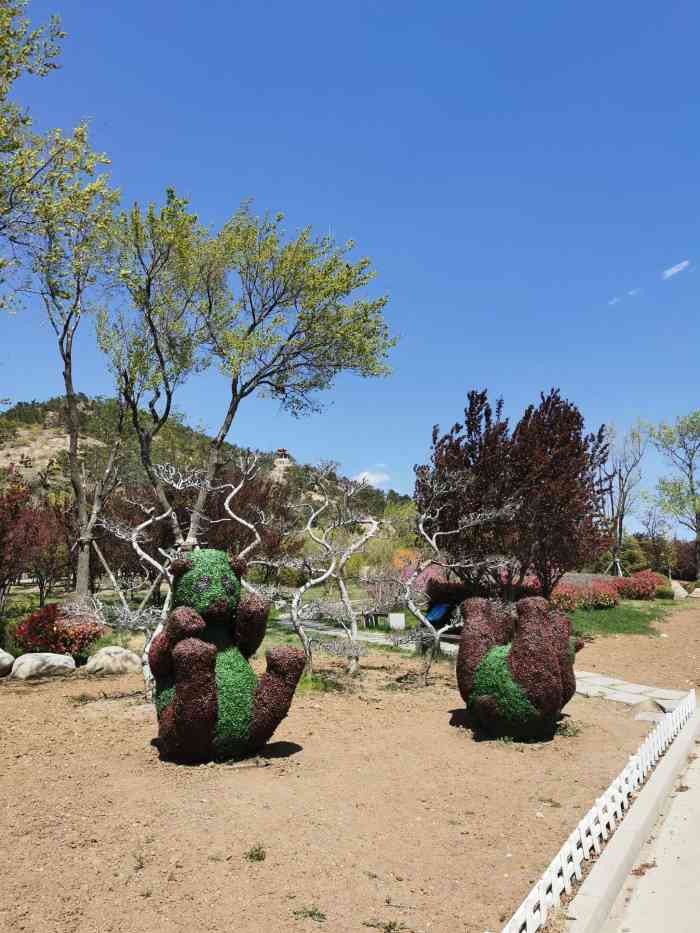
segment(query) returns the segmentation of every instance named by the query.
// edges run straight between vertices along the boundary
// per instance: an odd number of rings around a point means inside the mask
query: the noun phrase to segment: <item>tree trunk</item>
[[[228,433],[240,402],[237,392],[237,378],[233,378],[231,388],[231,399],[225,416],[221,426],[215,437],[210,441],[205,472],[205,483],[199,488],[191,516],[186,542],[191,547],[196,546],[201,532],[202,517],[205,512],[209,492],[218,474],[221,460],[221,449]]]
[[[76,594],[80,597],[89,597],[91,588],[90,565],[90,542],[85,543],[82,539],[78,541],[78,552],[77,565],[75,577],[75,588]]]

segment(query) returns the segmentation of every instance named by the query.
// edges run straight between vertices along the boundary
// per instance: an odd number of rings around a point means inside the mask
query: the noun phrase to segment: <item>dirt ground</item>
[[[619,677],[631,682],[674,689],[690,689],[700,686],[700,599],[688,598],[672,610],[664,621],[653,623],[653,627],[659,634],[658,638],[641,635],[619,635],[602,637],[589,644],[577,655],[576,666],[582,670]]]
[[[33,684],[0,681],[0,805],[4,817],[0,855],[0,930],[15,933],[142,933],[381,930],[441,933],[499,931],[577,822],[638,747],[650,724],[635,722],[626,707],[596,699],[575,698],[567,708],[571,734],[543,744],[476,742],[470,731],[450,724],[451,711],[462,707],[450,666],[442,665],[428,689],[397,689],[396,678],[416,663],[390,654],[365,657],[366,671],[350,692],[300,695],[267,750],[262,767],[218,765],[187,767],[161,763],[150,741],[155,733],[155,714],[139,697],[140,677],[94,678],[85,675]],[[265,860],[248,861],[244,854],[256,846],[264,847]]]

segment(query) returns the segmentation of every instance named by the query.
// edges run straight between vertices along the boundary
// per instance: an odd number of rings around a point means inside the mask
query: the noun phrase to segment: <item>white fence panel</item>
[[[694,691],[690,691],[672,712],[666,715],[644,742],[637,753],[629,758],[628,764],[578,824],[540,879],[503,929],[501,933],[534,933],[544,926],[551,908],[559,905],[562,893],[572,894],[572,880],[582,881],[582,862],[589,859],[592,851],[597,855],[602,851],[602,844],[615,829],[632,802],[632,796],[643,783],[651,770],[685,724],[695,714],[696,700]]]

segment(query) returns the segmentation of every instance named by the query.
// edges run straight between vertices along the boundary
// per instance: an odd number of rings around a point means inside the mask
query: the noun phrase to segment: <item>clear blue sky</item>
[[[167,185],[187,196],[204,221],[217,226],[247,198],[259,212],[283,210],[290,230],[308,223],[343,240],[352,237],[377,266],[377,290],[390,294],[387,317],[401,337],[388,380],[340,379],[327,414],[298,422],[264,402],[252,402],[238,416],[230,440],[266,449],[285,445],[301,461],[336,458],[349,475],[366,469],[389,476],[385,484],[410,492],[413,464],[426,459],[433,422],[448,428],[460,416],[470,387],[489,387],[515,416],[544,389],[555,386],[581,407],[591,428],[608,421],[624,429],[638,417],[659,421],[698,408],[698,146],[699,5],[689,2],[494,3],[490,2],[234,2],[31,0],[30,15],[38,21],[58,11],[68,33],[61,71],[41,81],[23,81],[18,91],[42,128],[91,119],[93,142],[108,153],[125,201],[159,199]],[[61,393],[60,370],[50,336],[39,315],[30,310],[0,321],[0,380],[16,400]],[[191,383],[178,403],[190,420],[213,427],[224,404],[224,385],[214,376]],[[80,389],[89,393],[110,392],[100,361],[88,342],[78,372]],[[664,271],[686,262],[687,266],[664,279]],[[649,483],[658,467],[651,459]]]

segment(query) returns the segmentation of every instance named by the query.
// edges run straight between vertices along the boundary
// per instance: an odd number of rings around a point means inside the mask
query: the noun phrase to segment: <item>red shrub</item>
[[[573,612],[579,607],[582,593],[582,590],[570,584],[560,582],[554,589],[550,598],[550,603],[557,609],[563,612]]]
[[[578,608],[593,609],[607,609],[618,605],[620,597],[616,585],[612,581],[594,580],[584,586],[577,586],[566,583],[559,583],[555,588],[550,599],[551,604],[562,612],[571,612]]]
[[[612,608],[619,604],[620,598],[617,588],[612,582],[597,580],[593,580],[583,591],[583,604],[585,608],[594,609],[601,609]]]
[[[667,585],[666,579],[650,570],[643,570],[624,578],[615,578],[615,586],[620,596],[627,599],[648,600],[654,599],[658,587]]]
[[[34,612],[19,624],[15,633],[15,639],[19,647],[26,652],[47,652],[70,655],[77,660],[84,660],[91,644],[104,634],[104,628],[95,622],[61,618],[58,604],[52,603]]]

